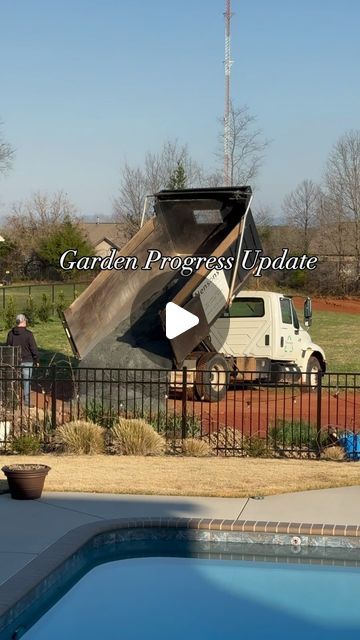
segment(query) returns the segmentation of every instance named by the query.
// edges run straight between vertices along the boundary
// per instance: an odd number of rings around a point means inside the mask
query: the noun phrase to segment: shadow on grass
[[[40,362],[41,366],[45,366],[43,367],[54,365],[65,367],[66,366],[76,369],[79,364],[79,360],[73,356],[67,355],[61,352],[57,352],[50,350],[39,348]]]

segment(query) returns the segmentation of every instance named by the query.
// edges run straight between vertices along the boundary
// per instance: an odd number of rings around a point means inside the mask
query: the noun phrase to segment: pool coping
[[[177,517],[163,518],[120,518],[93,522],[81,525],[71,530],[48,547],[0,586],[0,634],[7,624],[6,620],[10,614],[22,613],[28,606],[29,599],[47,578],[64,564],[85,545],[98,535],[124,530],[159,529],[183,530],[188,539],[201,540],[200,536],[209,532],[207,541],[219,541],[219,531],[229,535],[233,534],[229,540],[250,543],[260,541],[271,544],[315,546],[347,547],[360,549],[360,525],[342,525],[315,523],[307,523],[199,518],[181,518]]]

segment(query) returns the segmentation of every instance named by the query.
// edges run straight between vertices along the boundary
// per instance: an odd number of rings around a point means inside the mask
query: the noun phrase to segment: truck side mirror
[[[304,303],[304,322],[306,327],[307,327],[311,326],[312,320],[312,302],[311,298],[307,297]]]

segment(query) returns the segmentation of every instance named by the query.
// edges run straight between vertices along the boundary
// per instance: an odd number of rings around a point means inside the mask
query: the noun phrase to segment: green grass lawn
[[[50,300],[56,304],[59,298],[60,292],[63,292],[65,303],[69,306],[76,297],[86,288],[87,284],[65,283],[44,284],[15,285],[0,287],[0,309],[4,309],[6,304],[10,297],[13,297],[19,312],[21,312],[21,307],[24,307],[30,295],[36,304],[41,303],[43,294],[46,294]]]
[[[5,306],[11,295],[14,300],[17,314],[23,312],[30,294],[36,305],[41,304],[43,294],[47,295],[49,300],[54,303],[54,314],[50,321],[46,323],[37,322],[34,326],[30,328],[33,332],[41,353],[41,364],[45,365],[54,361],[59,362],[72,356],[72,351],[56,311],[56,305],[59,300],[60,291],[62,292],[66,306],[70,306],[74,299],[86,288],[87,284],[65,283],[45,284],[13,285],[0,288],[0,342],[5,344],[7,332],[4,328],[3,314]]]
[[[41,364],[45,365],[50,363],[55,355],[55,361],[60,363],[60,361],[64,359],[68,360],[72,355],[72,351],[61,322],[59,318],[55,317],[46,323],[36,323],[33,327],[29,327],[34,334],[38,346],[40,351],[40,356]],[[4,329],[2,324],[0,334],[0,342],[4,344],[5,342],[8,331]]]
[[[331,372],[360,372],[360,316],[357,314],[343,314],[331,311],[315,311],[313,315],[313,323],[309,330],[312,340],[323,348],[325,352],[327,360],[327,369]]]

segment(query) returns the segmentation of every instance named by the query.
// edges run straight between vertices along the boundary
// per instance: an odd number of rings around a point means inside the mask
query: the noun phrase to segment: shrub
[[[69,453],[80,454],[95,454],[102,453],[105,447],[104,432],[103,427],[92,422],[88,422],[83,420],[77,420],[64,424],[56,429],[56,437],[59,443],[63,445],[65,451]]]
[[[243,450],[244,454],[250,457],[263,457],[269,454],[269,450],[267,444],[266,439],[262,437],[258,436],[248,436],[244,435],[243,440]]]
[[[6,303],[4,313],[4,324],[6,329],[9,330],[15,325],[16,320],[17,310],[15,302],[13,296],[9,296],[9,297]]]
[[[217,455],[229,455],[249,457],[263,457],[272,453],[265,438],[255,435],[250,436],[245,434],[233,427],[223,427],[216,431],[212,432],[209,438],[211,446],[215,449],[217,449]]]
[[[160,410],[157,415],[148,419],[148,421],[154,428],[158,432],[168,438],[178,439],[182,437],[183,420],[181,414],[170,414]],[[190,438],[195,438],[201,436],[201,420],[196,416],[187,416],[185,422],[186,436]]]
[[[233,428],[222,427],[217,431],[211,433],[209,437],[209,442],[212,447],[217,449],[217,453],[220,455],[225,455],[228,449],[232,455],[243,455],[243,452],[245,436],[238,430]]]
[[[335,445],[335,446],[326,447],[323,451],[321,455],[321,458],[325,460],[336,461],[341,461],[345,460],[345,452],[343,448]]]
[[[37,308],[35,303],[31,295],[29,295],[24,309],[24,313],[27,319],[28,325],[32,327],[35,323],[37,315]]]
[[[12,450],[17,453],[21,454],[26,455],[38,454],[41,449],[41,443],[39,439],[35,436],[30,434],[25,434],[18,437],[14,438],[12,445]]]
[[[62,290],[60,290],[58,296],[56,304],[56,309],[58,313],[59,314],[63,312],[66,309],[67,305],[65,299],[64,291]]]
[[[278,449],[297,447],[308,448],[315,450],[318,450],[317,433],[316,425],[303,423],[299,421],[292,422],[279,420],[276,425],[270,428],[269,433],[272,444]],[[320,446],[328,443],[328,432],[321,432]]]
[[[130,419],[120,418],[117,424],[111,428],[111,434],[112,446],[115,453],[122,455],[160,455],[164,453],[165,449],[165,440],[163,436],[156,432],[152,426],[143,419]]]
[[[62,221],[59,224],[53,225],[53,228],[49,230],[37,244],[37,252],[40,258],[57,271],[61,276],[70,277],[72,272],[64,272],[60,266],[58,257],[70,247],[77,250],[77,257],[92,255],[93,250],[83,231],[76,221],[72,219],[71,215],[65,214]]]
[[[206,457],[212,455],[212,450],[208,442],[205,441],[205,440],[193,438],[186,438],[182,444],[182,453],[187,456],[198,457]]]
[[[38,316],[40,321],[43,322],[47,322],[49,321],[52,314],[52,305],[46,293],[45,295],[45,292],[42,296],[42,301],[39,307],[38,312]]]
[[[90,421],[100,425],[107,428],[110,428],[114,425],[118,418],[118,416],[113,413],[111,407],[105,408],[101,402],[97,402],[96,400],[92,400],[88,405],[82,408],[82,412],[85,417],[86,421]]]

